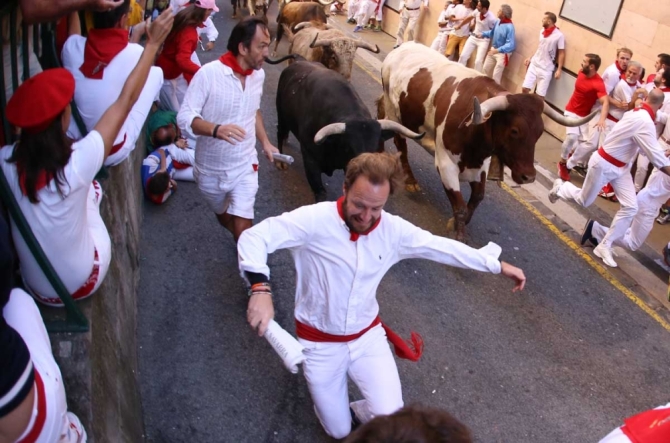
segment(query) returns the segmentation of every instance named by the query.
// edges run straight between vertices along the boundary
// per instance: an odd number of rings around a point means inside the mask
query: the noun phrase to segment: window
[[[607,38],[611,39],[622,6],[623,0],[593,0],[588,2],[577,0],[564,0],[560,13],[560,17],[593,31]]]

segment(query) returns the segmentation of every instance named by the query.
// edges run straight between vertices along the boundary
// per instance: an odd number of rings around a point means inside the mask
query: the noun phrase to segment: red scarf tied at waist
[[[424,342],[420,334],[411,331],[411,341],[406,341],[382,322],[378,315],[370,325],[358,333],[347,335],[334,335],[323,332],[311,326],[304,324],[296,319],[296,333],[299,338],[314,342],[322,342],[341,343],[353,341],[359,338],[375,326],[379,324],[384,328],[388,339],[394,347],[394,351],[399,358],[407,359],[415,362],[419,360],[422,354]]]
[[[236,73],[246,77],[247,76],[252,74],[254,70],[252,69],[248,69],[244,70],[239,64],[235,56],[229,51],[220,57],[220,61],[225,65],[229,67]]]
[[[558,29],[558,27],[554,26],[550,27],[543,30],[543,37],[546,38],[550,36],[554,31],[556,29]]]
[[[118,53],[120,53],[128,44],[128,31],[123,29],[91,29],[87,38],[84,51],[84,61],[79,69],[83,73],[85,77],[93,79],[102,79],[104,69]]]

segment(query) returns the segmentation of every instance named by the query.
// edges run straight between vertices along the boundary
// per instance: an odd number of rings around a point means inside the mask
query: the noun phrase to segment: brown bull
[[[579,120],[565,117],[546,105],[539,96],[528,94],[511,94],[491,79],[471,69],[450,61],[430,48],[410,41],[391,52],[384,61],[382,67],[383,95],[379,103],[379,118],[386,118],[397,122],[416,132],[426,132],[426,136],[418,143],[435,156],[435,164],[455,215],[452,220],[457,240],[465,240],[465,227],[484,196],[486,179],[492,157],[511,169],[513,180],[518,183],[529,183],[535,180],[534,155],[535,145],[544,130],[542,114],[566,126],[578,126],[590,120],[594,114]],[[394,140],[401,154],[404,169],[407,175],[406,184],[409,191],[417,190],[418,186],[408,162],[406,141],[397,135]],[[470,182],[471,196],[466,204],[460,189],[460,181]]]
[[[316,22],[326,24],[328,17],[319,3],[309,2],[291,2],[282,7],[277,17],[278,26],[274,50],[275,54],[286,27],[294,32],[294,26],[302,22]]]
[[[341,74],[349,81],[350,78],[356,51],[359,47],[375,53],[379,53],[378,47],[362,40],[350,38],[340,30],[332,28],[328,25],[317,22],[304,22],[295,25],[294,29],[296,33],[292,34],[289,29],[285,29],[291,43],[288,53],[300,55],[308,61],[315,61],[321,63],[328,68]]]

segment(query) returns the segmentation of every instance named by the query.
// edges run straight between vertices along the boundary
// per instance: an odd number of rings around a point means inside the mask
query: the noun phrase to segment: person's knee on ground
[[[568,133],[561,147],[561,160],[566,161],[576,145],[578,141],[578,135],[576,134]]]
[[[346,439],[345,443],[406,442],[429,442],[472,443],[471,433],[468,428],[448,413],[439,409],[420,406],[408,406],[388,416],[378,416],[355,431]]]

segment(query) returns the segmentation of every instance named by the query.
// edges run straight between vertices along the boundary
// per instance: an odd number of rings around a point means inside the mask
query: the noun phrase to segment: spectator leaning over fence
[[[67,411],[66,395],[61,373],[52,353],[50,341],[38,308],[30,296],[21,289],[14,287],[14,259],[11,247],[9,228],[4,218],[0,216],[0,436],[0,442],[83,443],[88,439],[86,433],[79,419],[72,413]]]
[[[484,38],[483,34],[492,30],[497,21],[496,17],[489,9],[490,4],[489,0],[480,0],[476,7],[477,13],[472,16],[468,17],[463,21],[462,26],[474,21],[474,30],[467,39],[459,58],[458,62],[466,67],[473,52],[476,52],[475,59],[474,69],[483,73],[483,65],[490,43],[490,35]]]
[[[10,123],[22,129],[21,139],[17,143],[0,149],[0,163],[15,198],[42,249],[74,299],[80,299],[91,295],[101,284],[108,270],[111,259],[110,239],[99,211],[103,191],[93,179],[111,151],[116,136],[141,93],[156,54],[172,26],[173,16],[168,9],[149,27],[147,44],[135,68],[128,77],[117,99],[103,115],[90,133],[83,139],[74,143],[65,135],[71,116],[70,102],[75,92],[75,83],[72,74],[61,68],[48,70],[24,82],[6,106],[6,115]],[[49,305],[61,306],[62,302],[48,281],[12,219],[12,233],[20,261],[21,273],[27,287],[37,300]]]
[[[497,16],[499,20],[496,23],[493,30],[482,33],[483,37],[491,38],[491,46],[488,52],[484,65],[484,72],[487,76],[491,77],[499,84],[501,83],[503,72],[509,61],[509,57],[516,48],[515,29],[511,19],[512,17],[512,9],[509,5],[503,4],[498,11]]]
[[[195,178],[202,195],[222,226],[231,232],[236,242],[243,231],[251,227],[254,216],[255,197],[258,190],[258,155],[256,149],[256,141],[260,142],[265,155],[269,159],[278,151],[268,139],[260,111],[260,106],[265,73],[261,68],[268,54],[270,41],[269,31],[263,17],[246,17],[233,28],[227,46],[228,51],[222,57],[203,66],[193,79],[177,117],[179,126],[197,136],[196,151]]]
[[[163,69],[165,80],[160,95],[162,109],[178,112],[189,84],[194,76],[201,66],[193,62],[192,56],[196,49],[199,40],[198,29],[208,18],[212,11],[220,11],[213,0],[199,0],[188,6],[175,15],[174,27],[166,41],[165,45],[155,64]]]
[[[527,70],[522,87],[523,93],[529,93],[534,88],[537,95],[545,97],[553,76],[556,80],[560,79],[565,57],[565,39],[563,34],[556,25],[557,18],[555,14],[551,12],[546,12],[543,17],[542,22],[543,29],[541,30],[539,38],[539,44],[535,54],[524,62]]]
[[[123,5],[110,11],[94,13],[94,28],[90,30],[87,38],[77,35],[70,36],[64,46],[62,57],[64,67],[72,74],[75,80],[75,92],[74,99],[87,131],[93,130],[105,112],[119,96],[125,82],[145,50],[138,44],[128,42],[129,34],[126,26],[130,0],[124,0]],[[151,109],[152,104],[158,97],[163,81],[163,76],[160,68],[152,68],[147,81],[140,96],[114,140],[114,144],[105,162],[105,166],[113,166],[119,164],[129,156],[142,133],[142,129]],[[71,118],[68,130],[73,139],[79,139],[83,137],[75,121]]]

